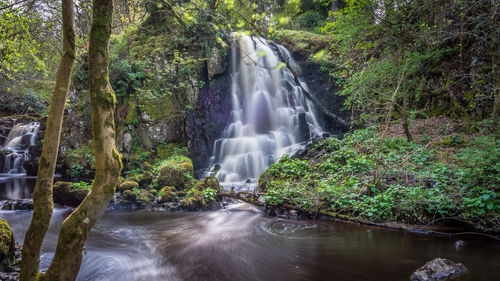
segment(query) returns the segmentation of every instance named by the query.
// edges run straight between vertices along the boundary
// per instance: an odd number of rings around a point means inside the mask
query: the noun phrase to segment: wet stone
[[[423,266],[418,269],[411,275],[410,280],[413,281],[439,281],[452,280],[463,274],[467,272],[467,268],[463,264],[459,263],[455,263],[447,259],[437,258],[428,262]]]

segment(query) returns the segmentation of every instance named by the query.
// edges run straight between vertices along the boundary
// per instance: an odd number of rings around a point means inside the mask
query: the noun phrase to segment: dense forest
[[[212,221],[206,216],[235,208],[244,213],[253,207],[261,213],[257,219],[248,213],[245,221],[259,220],[245,230],[228,228],[232,234],[265,224],[266,233],[298,235],[316,221],[350,223],[364,227],[372,226],[450,238],[458,254],[428,250],[417,258],[405,256],[410,262],[389,276],[367,265],[367,275],[341,276],[339,280],[403,280],[427,260],[440,256],[463,259],[470,272],[462,280],[492,280],[498,260],[487,251],[497,249],[500,231],[500,1],[494,0],[63,0],[0,0],[0,200],[0,280],[161,280],[327,280],[319,276],[333,276],[327,268],[313,266],[292,278],[279,269],[265,278],[243,270],[228,271],[226,276],[200,245],[197,261],[182,256],[190,248],[168,235],[164,252],[174,251],[177,255],[162,255],[177,271],[151,273],[153,269],[143,268],[147,275],[123,271],[91,274],[94,267],[85,253],[88,244],[91,249],[114,216],[122,218],[125,229],[134,229],[141,220],[157,227],[159,221],[173,220],[171,228],[187,231],[185,237],[197,237],[194,220]],[[221,235],[215,247],[222,260],[241,251],[259,251],[221,239],[228,233],[209,229],[205,235]],[[446,279],[464,273],[463,265],[444,260],[445,265],[425,264],[433,270],[440,266],[449,267]],[[248,257],[248,265],[230,265],[265,270],[265,266]],[[463,250],[479,240],[484,249],[473,254]],[[279,218],[279,223],[298,220],[292,231],[285,226],[276,226],[272,218]],[[414,272],[410,280],[435,280],[421,272]],[[210,264],[205,268],[188,269],[192,262]],[[364,267],[371,261],[341,264]],[[309,242],[321,232],[304,234]],[[70,208],[61,219],[60,210]],[[361,245],[365,239],[353,234]],[[179,223],[178,214],[187,214]],[[324,239],[334,239],[326,231]],[[166,218],[151,217],[166,213]]]

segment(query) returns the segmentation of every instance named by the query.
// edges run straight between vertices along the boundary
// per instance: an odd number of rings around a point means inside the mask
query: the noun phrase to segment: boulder
[[[154,199],[154,197],[149,191],[145,190],[141,190],[138,192],[134,192],[131,190],[125,190],[122,194],[122,200],[129,203],[133,203],[137,205],[139,207],[145,207],[149,205]]]
[[[1,202],[0,205],[0,210],[33,210],[33,201],[30,199],[23,199],[19,200],[6,200]]]
[[[154,177],[152,173],[148,171],[145,171],[140,178],[139,183],[140,188],[142,189],[146,189],[151,185],[153,181],[153,177]]]
[[[171,202],[172,200],[176,198],[175,189],[176,191],[175,187],[167,186],[168,187],[163,187],[157,194],[157,202],[158,204],[162,204],[167,202]]]
[[[39,163],[40,157],[32,157],[32,158],[23,162],[23,168],[25,169],[27,177],[28,176],[36,176],[38,172]]]
[[[187,191],[185,198],[181,202],[181,207],[190,210],[214,210],[219,208],[221,199],[220,192],[222,188],[219,184],[218,180],[214,177],[205,177],[204,181],[194,181],[193,187]]]
[[[213,189],[217,191],[222,191],[222,185],[221,187],[217,178],[212,176],[208,176],[204,178],[203,183],[203,189],[208,188],[209,188]]]
[[[14,261],[15,255],[15,242],[13,232],[9,225],[7,221],[1,218],[0,219],[0,270],[4,270],[7,267]]]
[[[123,147],[124,151],[128,154],[130,154],[132,149],[132,135],[129,133],[125,133],[123,137]]]
[[[136,196],[136,204],[140,207],[145,207],[149,205],[154,200],[154,196],[147,190],[140,190],[138,194]]]
[[[59,204],[68,206],[77,207],[84,199],[88,195],[89,190],[84,189],[72,190],[72,183],[68,182],[57,182],[54,186],[54,192],[53,194],[54,202]]]
[[[125,190],[122,194],[122,196],[123,200],[131,202],[135,202],[136,200],[136,195],[133,191],[129,190]]]
[[[135,188],[139,188],[139,184],[137,182],[133,181],[125,181],[118,186],[118,190],[122,193],[124,193],[124,191],[131,190]]]
[[[418,269],[411,275],[410,280],[413,281],[437,281],[452,280],[463,274],[467,272],[467,268],[463,264],[459,263],[455,263],[447,259],[441,258],[436,258],[428,262],[423,266]]]
[[[193,175],[193,167],[192,163],[190,159],[184,156],[173,156],[168,159],[163,161],[160,165],[159,170],[159,176],[158,181],[161,186],[173,186],[179,189],[184,189],[186,183],[188,183],[190,179]]]

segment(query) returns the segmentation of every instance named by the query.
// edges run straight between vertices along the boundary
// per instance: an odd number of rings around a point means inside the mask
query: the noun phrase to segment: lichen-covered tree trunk
[[[120,156],[116,149],[115,140],[114,112],[116,101],[115,95],[109,83],[108,66],[109,39],[111,32],[111,25],[113,5],[112,0],[93,0],[93,15],[91,29],[89,51],[89,85],[91,98],[92,118],[92,144],[94,152],[96,167],[96,172],[91,191],[85,199],[62,224],[54,258],[47,272],[42,276],[41,280],[73,281],[77,277],[82,260],[84,244],[90,230],[101,217],[110,201],[113,197],[121,169],[121,161]]]
[[[62,0],[63,38],[63,54],[60,63],[52,98],[47,123],[41,157],[39,162],[38,175],[33,195],[33,203],[34,207],[32,220],[25,236],[25,240],[22,251],[22,259],[20,277],[21,281],[35,280],[39,272],[39,266],[40,254],[42,243],[49,226],[53,210],[52,187],[57,157],[67,93],[69,88],[70,82],[75,56],[75,36],[74,25],[73,0]]]

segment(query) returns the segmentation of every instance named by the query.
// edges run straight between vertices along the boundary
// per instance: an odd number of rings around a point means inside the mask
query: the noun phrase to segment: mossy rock
[[[181,206],[185,208],[193,210],[200,209],[212,209],[218,205],[216,204],[220,199],[220,192],[222,188],[219,184],[218,180],[214,177],[205,177],[204,181],[194,181],[193,187],[186,192],[186,196],[181,202]],[[210,195],[206,195],[210,197],[205,196],[206,192],[213,193]],[[212,191],[216,191],[215,195]]]
[[[123,190],[122,196],[123,200],[131,202],[136,202],[136,194],[131,190],[125,190],[124,192]]]
[[[54,202],[59,204],[68,206],[77,207],[85,198],[90,191],[86,189],[72,190],[72,183],[68,182],[58,182],[54,184],[53,191],[53,198]]]
[[[135,188],[139,188],[139,184],[137,182],[133,181],[125,181],[118,186],[118,190],[122,193],[124,193],[124,191],[131,190]]]
[[[157,203],[161,204],[162,203],[170,202],[177,198],[176,193],[176,188],[171,186],[165,186],[167,187],[163,187],[157,194]]]
[[[15,255],[15,242],[13,232],[9,225],[7,221],[1,218],[0,219],[0,270],[2,270],[10,265],[14,261]]]
[[[460,146],[466,144],[466,140],[463,139],[458,136],[454,135],[455,136],[451,136],[444,138],[441,142],[441,144],[447,146]]]
[[[270,170],[266,170],[259,176],[258,180],[257,189],[261,191],[265,191],[268,182],[271,178],[271,176],[269,172],[268,171]]]
[[[167,144],[162,144],[157,146],[156,149],[156,158],[159,159],[166,159],[174,155],[175,149],[181,148],[183,146],[182,145],[174,143],[169,143]]]
[[[129,181],[138,182],[136,183],[140,182],[140,177],[136,175],[134,176],[130,176],[125,179],[125,181]]]
[[[160,165],[159,170],[159,176],[158,181],[160,185],[165,186],[173,186],[179,189],[183,189],[188,182],[192,179],[193,173],[193,167],[192,163],[190,159],[184,156],[173,156],[168,159],[163,161]]]
[[[136,202],[138,206],[144,207],[148,206],[154,199],[154,196],[147,190],[140,190],[138,194],[136,194]]]
[[[146,189],[152,184],[153,180],[154,177],[152,173],[148,171],[145,171],[140,178],[139,182],[139,187],[142,189]]]
[[[219,183],[217,178],[212,176],[207,176],[203,181],[203,185],[204,185],[206,189],[206,187],[211,188],[215,190],[220,191],[223,189],[221,185]]]
[[[188,192],[186,196],[181,202],[181,206],[185,208],[192,209],[197,209],[205,207],[207,204],[204,197],[203,191],[201,190],[197,187],[192,187]]]

